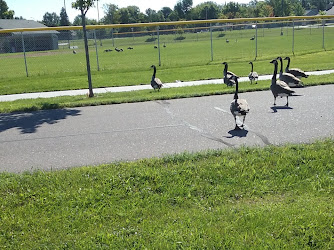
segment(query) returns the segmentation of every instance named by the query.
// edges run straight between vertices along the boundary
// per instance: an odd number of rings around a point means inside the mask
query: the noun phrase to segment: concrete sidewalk
[[[81,89],[77,90],[70,90],[62,91],[46,92],[28,93],[20,94],[4,95],[0,96],[0,102],[11,101],[22,99],[50,98],[53,97],[65,96],[69,96],[86,95],[89,91],[86,89]],[[97,88],[92,91],[95,93],[111,93],[132,91],[150,89],[152,88],[149,83],[148,85],[125,86],[119,87]],[[194,86],[208,84],[223,84],[223,79],[214,79],[210,80],[204,80],[184,82],[179,81],[172,83],[164,83],[165,86],[169,88],[181,87],[190,86]],[[306,72],[307,74],[312,75],[321,75],[330,74],[334,73],[334,70],[325,70],[323,71],[318,71]],[[259,77],[259,81],[264,80],[270,80],[272,77],[272,75],[264,75]],[[248,77],[241,77],[238,82],[245,82],[249,81]]]

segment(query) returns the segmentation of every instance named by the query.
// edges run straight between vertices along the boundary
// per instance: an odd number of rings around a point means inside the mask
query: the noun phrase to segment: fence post
[[[94,34],[95,46],[96,52],[97,66],[97,70],[100,71],[99,64],[98,50],[97,47],[96,32],[95,28],[94,30]]]
[[[255,61],[258,55],[258,24],[256,21],[256,37],[255,35],[256,43],[256,48]]]
[[[323,32],[323,48],[325,51],[325,20],[322,20]]]
[[[292,45],[292,52],[294,56],[294,46],[295,32],[295,28],[294,19],[293,21],[293,30]]]
[[[113,47],[115,47],[114,42],[114,29],[113,27],[111,33],[112,31],[112,41]]]
[[[213,42],[212,29],[212,25],[210,22],[210,32],[211,46],[211,61],[213,61]]]
[[[21,32],[22,45],[22,49],[24,54],[24,60],[25,64],[26,74],[27,78],[29,76],[28,73],[27,63],[26,58],[26,54],[24,41],[23,32]]]
[[[160,40],[159,29],[159,25],[157,28],[158,45],[158,49],[159,61],[159,66],[161,66],[161,61],[160,46]]]

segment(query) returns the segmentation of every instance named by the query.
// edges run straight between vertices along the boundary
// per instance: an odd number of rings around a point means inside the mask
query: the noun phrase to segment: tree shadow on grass
[[[39,127],[45,123],[50,124],[54,124],[61,120],[65,119],[69,116],[76,116],[80,115],[81,110],[71,109],[56,109],[54,110],[46,110],[30,112],[20,112],[5,114],[0,114],[0,133],[5,131],[9,129],[16,128],[21,131],[22,134],[31,133],[35,133]]]

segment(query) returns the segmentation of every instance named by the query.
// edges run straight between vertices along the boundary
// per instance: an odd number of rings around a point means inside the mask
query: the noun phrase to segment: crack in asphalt
[[[235,145],[227,142],[221,139],[202,129],[197,127],[198,126],[193,125],[186,121],[182,119],[177,119],[180,120],[183,125],[188,128],[199,133],[202,136],[206,138],[223,144],[229,147],[235,147]],[[175,114],[171,111],[169,107],[170,103],[164,100],[162,101],[156,101],[157,103],[163,107],[166,113],[170,115],[172,119],[175,119]]]

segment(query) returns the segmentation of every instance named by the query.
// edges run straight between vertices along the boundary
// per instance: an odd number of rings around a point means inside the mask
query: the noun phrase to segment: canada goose
[[[153,47],[156,49],[159,47],[155,46]]]
[[[253,71],[254,65],[253,67],[253,62],[249,62],[250,65],[251,63],[251,71],[248,76],[251,82],[251,85],[253,81],[256,81],[256,85],[257,83],[258,77],[258,73]]]
[[[278,80],[277,79],[277,72],[278,64],[277,60],[273,60],[269,63],[273,63],[274,65],[274,71],[272,79],[270,88],[273,94],[274,98],[274,105],[276,105],[276,100],[277,96],[284,97],[282,96],[286,96],[287,98],[287,102],[285,106],[288,106],[288,96],[291,96],[295,91],[292,90],[284,81]]]
[[[104,52],[111,52],[113,50],[111,49],[105,49]]]
[[[255,40],[255,34],[254,36],[249,39],[251,40]]]
[[[284,60],[288,60],[287,67],[286,65],[285,72],[288,73],[289,73],[293,75],[298,78],[299,78],[303,77],[308,78],[308,76],[303,70],[296,68],[289,69],[290,63],[290,57],[285,57]]]
[[[118,49],[116,46],[115,51],[119,52],[123,52],[123,51],[122,47],[121,49]]]
[[[165,43],[164,43],[163,47],[166,48],[167,47]]]
[[[246,116],[247,113],[249,112],[250,108],[246,100],[244,99],[239,99],[238,96],[238,79],[234,76],[233,75],[234,80],[235,78],[236,88],[234,96],[234,100],[231,102],[230,109],[231,112],[234,117],[235,121],[235,130],[239,130],[242,128],[244,128],[244,123]],[[243,118],[242,124],[240,127],[238,126],[236,118],[238,116],[242,116]]]
[[[303,85],[300,79],[289,73],[283,73],[283,62],[281,57],[277,57],[277,60],[280,60],[281,67],[280,68],[279,78],[282,82],[283,81],[288,84],[289,87],[303,87]]]
[[[228,71],[228,63],[226,62],[221,63],[225,65],[224,68],[223,74],[224,76],[224,83],[228,86],[233,86],[235,83],[235,79],[240,78],[237,75],[230,71]]]
[[[77,54],[78,53],[74,50],[73,49],[73,54]]]
[[[160,89],[163,85],[160,79],[158,78],[156,78],[156,67],[157,66],[153,65],[150,67],[154,69],[151,81],[151,85],[154,90],[158,89],[159,92]]]
[[[229,41],[230,40],[226,39],[226,43],[229,43]]]
[[[131,50],[133,49],[133,47],[129,47],[126,49]]]

